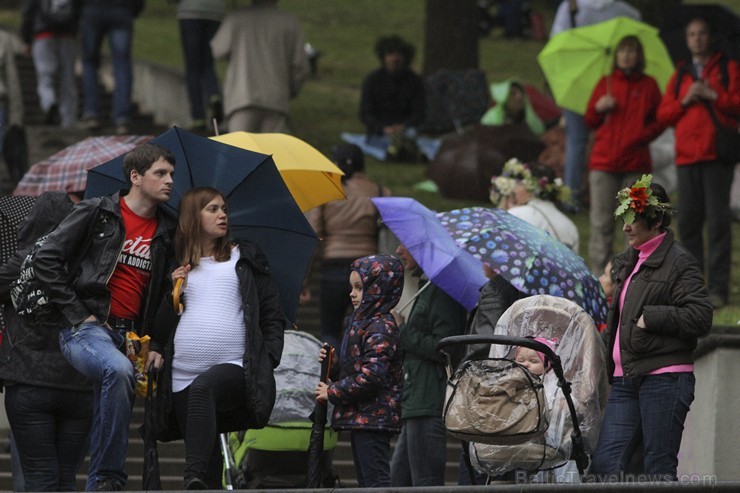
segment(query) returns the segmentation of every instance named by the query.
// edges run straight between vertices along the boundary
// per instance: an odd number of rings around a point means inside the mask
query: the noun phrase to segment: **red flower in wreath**
[[[642,214],[645,208],[648,203],[648,189],[645,187],[632,187],[629,194],[631,200],[630,207],[638,213]]]

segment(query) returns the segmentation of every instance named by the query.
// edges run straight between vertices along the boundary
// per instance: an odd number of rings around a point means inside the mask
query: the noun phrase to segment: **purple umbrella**
[[[432,283],[439,287],[470,311],[477,305],[480,289],[488,280],[483,273],[481,262],[458,245],[437,218],[434,212],[413,199],[402,197],[381,197],[371,199],[378,209],[384,224],[388,226],[410,253]]]
[[[606,322],[608,307],[605,296],[598,280],[589,270],[582,258],[565,245],[538,228],[500,209],[474,207],[440,213],[436,216],[442,224],[465,250],[479,260],[489,263],[494,270],[519,290],[530,295],[545,294],[566,298],[581,306],[594,320],[597,324]]]

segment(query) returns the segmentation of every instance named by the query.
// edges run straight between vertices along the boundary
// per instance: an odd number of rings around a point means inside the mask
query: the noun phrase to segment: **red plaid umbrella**
[[[85,190],[87,178],[87,170],[111,160],[152,139],[152,136],[138,135],[111,135],[90,137],[63,149],[50,157],[33,165],[25,174],[13,191],[13,195],[22,195],[37,196],[46,191],[60,190],[67,192],[80,192]]]

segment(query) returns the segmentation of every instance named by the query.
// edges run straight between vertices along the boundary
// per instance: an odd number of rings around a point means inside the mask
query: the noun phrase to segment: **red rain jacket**
[[[586,124],[592,129],[596,130],[594,143],[589,164],[591,170],[616,173],[637,172],[649,173],[653,169],[648,145],[667,127],[656,122],[656,112],[662,98],[657,83],[652,77],[642,74],[626,74],[617,68],[610,76],[604,77],[599,81],[590,98],[585,115]],[[598,113],[595,108],[596,102],[608,92],[617,100],[617,106],[613,111],[606,113]]]
[[[676,73],[672,76],[658,110],[658,120],[667,125],[675,125],[676,151],[676,165],[683,165],[715,161],[717,157],[714,143],[716,132],[716,128],[706,106],[701,103],[695,103],[685,108],[679,103],[689,89],[693,82],[692,76],[686,72],[681,78],[677,98],[675,93],[676,81]],[[717,92],[718,96],[712,104],[719,119],[724,126],[737,126],[737,121],[740,116],[740,67],[736,61],[726,60],[728,80],[726,86],[722,80],[720,65],[721,53],[715,53],[702,69],[701,79]]]

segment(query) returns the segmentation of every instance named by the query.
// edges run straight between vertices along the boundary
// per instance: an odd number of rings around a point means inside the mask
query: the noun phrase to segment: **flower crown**
[[[629,188],[625,188],[619,191],[616,197],[619,203],[617,208],[614,213],[616,218],[621,218],[625,224],[632,224],[637,214],[641,215],[648,218],[654,218],[659,213],[663,214],[672,212],[672,206],[668,203],[660,202],[651,189],[652,174],[644,175]]]
[[[544,200],[556,201],[564,203],[570,201],[570,189],[564,185],[561,179],[557,178],[552,181],[547,177],[543,176],[538,178],[533,175],[530,167],[516,158],[512,158],[505,163],[500,176],[492,176],[491,183],[490,198],[491,202],[497,205],[503,197],[513,194],[517,183],[522,183],[526,190],[535,196]]]

